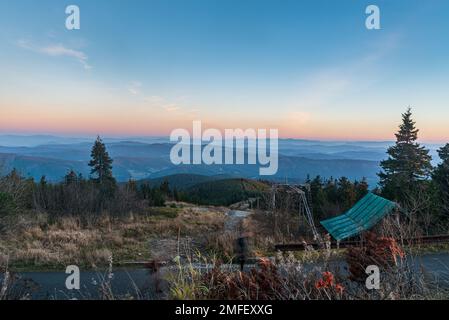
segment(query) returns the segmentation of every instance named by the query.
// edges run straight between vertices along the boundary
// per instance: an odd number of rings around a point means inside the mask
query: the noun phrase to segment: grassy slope
[[[198,184],[186,190],[188,200],[199,204],[218,205],[222,205],[226,206],[246,199],[250,197],[256,196],[265,191],[269,188],[267,184],[258,181],[246,179],[222,179],[224,180],[211,181]]]
[[[195,185],[206,182],[216,180],[221,178],[218,176],[209,176],[194,174],[175,174],[173,175],[165,176],[152,179],[146,179],[138,181],[139,184],[147,183],[151,186],[158,186],[165,181],[168,181],[170,188],[176,188],[179,190],[184,190],[194,186]]]
[[[178,235],[182,238],[190,237],[199,242],[204,241],[204,235],[215,232],[223,227],[224,215],[220,210],[210,210],[206,212],[196,212],[193,207],[175,208],[152,208],[147,214],[133,215],[128,215],[118,218],[113,218],[107,215],[88,220],[77,217],[67,217],[51,218],[47,215],[30,213],[1,219],[1,224],[8,226],[0,233],[0,268],[8,263],[9,268],[15,270],[50,270],[54,269],[63,270],[67,265],[75,264],[86,269],[108,266],[111,256],[115,265],[128,261],[145,261],[149,259],[172,259],[177,254],[163,246],[167,243],[177,243]]]

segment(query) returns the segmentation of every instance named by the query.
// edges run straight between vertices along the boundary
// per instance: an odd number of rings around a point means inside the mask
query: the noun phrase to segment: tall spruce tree
[[[445,218],[449,218],[449,143],[443,147],[438,150],[439,157],[442,161],[435,170],[433,174],[433,179],[437,187],[439,195],[439,203],[441,207],[442,213],[445,217]]]
[[[112,165],[113,161],[110,157],[106,149],[106,147],[99,136],[98,136],[92,148],[91,155],[91,161],[88,163],[91,168],[91,172],[92,180],[100,184],[114,180],[112,173]]]
[[[106,147],[99,136],[98,136],[92,148],[91,155],[91,161],[88,163],[91,168],[91,179],[99,188],[100,193],[99,206],[99,210],[102,211],[106,200],[110,199],[114,195],[116,188],[116,181],[113,176],[112,169],[112,165],[113,161],[110,157],[106,149]]]
[[[389,157],[380,164],[383,170],[378,174],[380,178],[380,184],[382,188],[382,194],[387,197],[396,201],[402,202],[412,190],[417,190],[420,186],[420,182],[427,180],[431,173],[432,168],[431,163],[431,157],[426,149],[417,142],[419,129],[415,127],[415,122],[412,118],[412,113],[409,107],[406,112],[402,115],[402,123],[399,127],[399,131],[395,134],[396,138],[396,142],[394,146],[390,147],[387,152]]]

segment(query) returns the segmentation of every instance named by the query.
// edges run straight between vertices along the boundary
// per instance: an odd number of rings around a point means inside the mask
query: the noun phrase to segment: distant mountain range
[[[176,166],[171,163],[169,155],[172,144],[165,137],[134,137],[125,139],[115,138],[104,138],[109,153],[114,160],[113,171],[118,181],[149,179],[155,179],[171,175],[184,174],[212,177],[217,176],[232,178],[259,178],[283,181],[301,182],[305,180],[307,176],[338,177],[345,176],[351,179],[361,179],[365,176],[371,185],[377,184],[377,173],[380,169],[379,162],[386,157],[386,150],[393,142],[343,142],[284,139],[279,140],[279,169],[277,175],[259,177],[259,165],[184,165]],[[12,135],[0,135],[0,170],[3,174],[15,168],[24,175],[38,180],[44,174],[49,181],[60,181],[67,172],[72,169],[86,176],[90,175],[88,164],[90,156],[90,150],[95,137],[84,137],[78,138],[41,135],[26,136]],[[436,163],[438,160],[436,150],[440,145],[427,145]]]

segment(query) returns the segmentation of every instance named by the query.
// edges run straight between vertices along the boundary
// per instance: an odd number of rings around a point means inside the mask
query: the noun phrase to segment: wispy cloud
[[[160,96],[149,96],[144,98],[144,101],[152,105],[158,105],[164,101],[164,98]]]
[[[171,104],[163,106],[164,109],[169,112],[179,111],[180,109],[180,107],[175,104]]]
[[[186,116],[190,117],[198,113],[198,109],[185,108],[187,107],[184,104],[186,96],[182,96],[172,99],[157,95],[145,95],[142,82],[137,81],[133,81],[127,86],[127,90],[129,94],[143,100],[145,106],[154,109],[159,109],[171,114],[173,116]]]
[[[141,89],[142,85],[142,83],[137,81],[132,81],[128,88],[129,93],[130,93],[135,96],[140,94]]]
[[[400,43],[401,35],[396,33],[388,34],[378,42],[371,44],[367,47],[367,53],[359,57],[355,57],[349,61],[316,70],[304,79],[295,90],[292,105],[297,109],[305,110],[315,109],[326,106],[334,106],[336,100],[350,95],[355,92],[374,86],[382,77],[382,69],[379,65],[383,58],[396,50]]]
[[[91,69],[92,67],[88,62],[88,56],[84,52],[77,50],[69,48],[61,44],[53,44],[45,46],[41,46],[35,45],[25,40],[19,40],[17,43],[18,46],[24,49],[54,57],[58,57],[62,56],[65,57],[69,57],[75,59],[87,70]]]
[[[160,96],[152,96],[148,97],[145,97],[144,100],[147,103],[152,107],[160,108],[168,112],[176,112],[181,111],[181,107],[177,104],[169,101],[165,98]]]

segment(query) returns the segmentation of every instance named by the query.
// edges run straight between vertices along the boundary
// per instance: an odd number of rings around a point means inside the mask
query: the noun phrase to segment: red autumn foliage
[[[336,284],[335,287],[335,289],[338,294],[342,294],[344,290],[344,287],[340,284]]]
[[[346,261],[349,267],[350,279],[356,281],[364,282],[366,278],[366,274],[365,271],[367,266],[371,265],[375,265],[384,270],[388,270],[397,265],[398,261],[398,257],[402,259],[405,257],[405,253],[394,238],[388,237],[380,237],[372,232],[365,232],[363,240],[364,245],[361,247],[355,247],[347,249],[346,257]]]
[[[317,289],[324,288],[329,288],[333,286],[334,278],[333,274],[332,273],[327,271],[328,272],[323,272],[322,277],[322,278],[317,281],[315,285],[315,286]]]
[[[322,273],[322,278],[318,280],[315,284],[315,288],[319,290],[322,289],[326,289],[335,290],[336,293],[341,294],[343,293],[344,289],[343,285],[335,281],[335,277],[334,276],[331,272],[327,271]]]
[[[267,300],[271,300],[276,299],[283,290],[281,286],[282,281],[277,268],[269,259],[260,260],[258,264],[259,268],[253,268],[249,273],[239,272],[231,272],[221,269],[221,265],[216,265],[216,267],[202,276],[201,282],[213,289],[205,292],[202,298],[207,299],[236,300],[254,300],[258,299]]]

